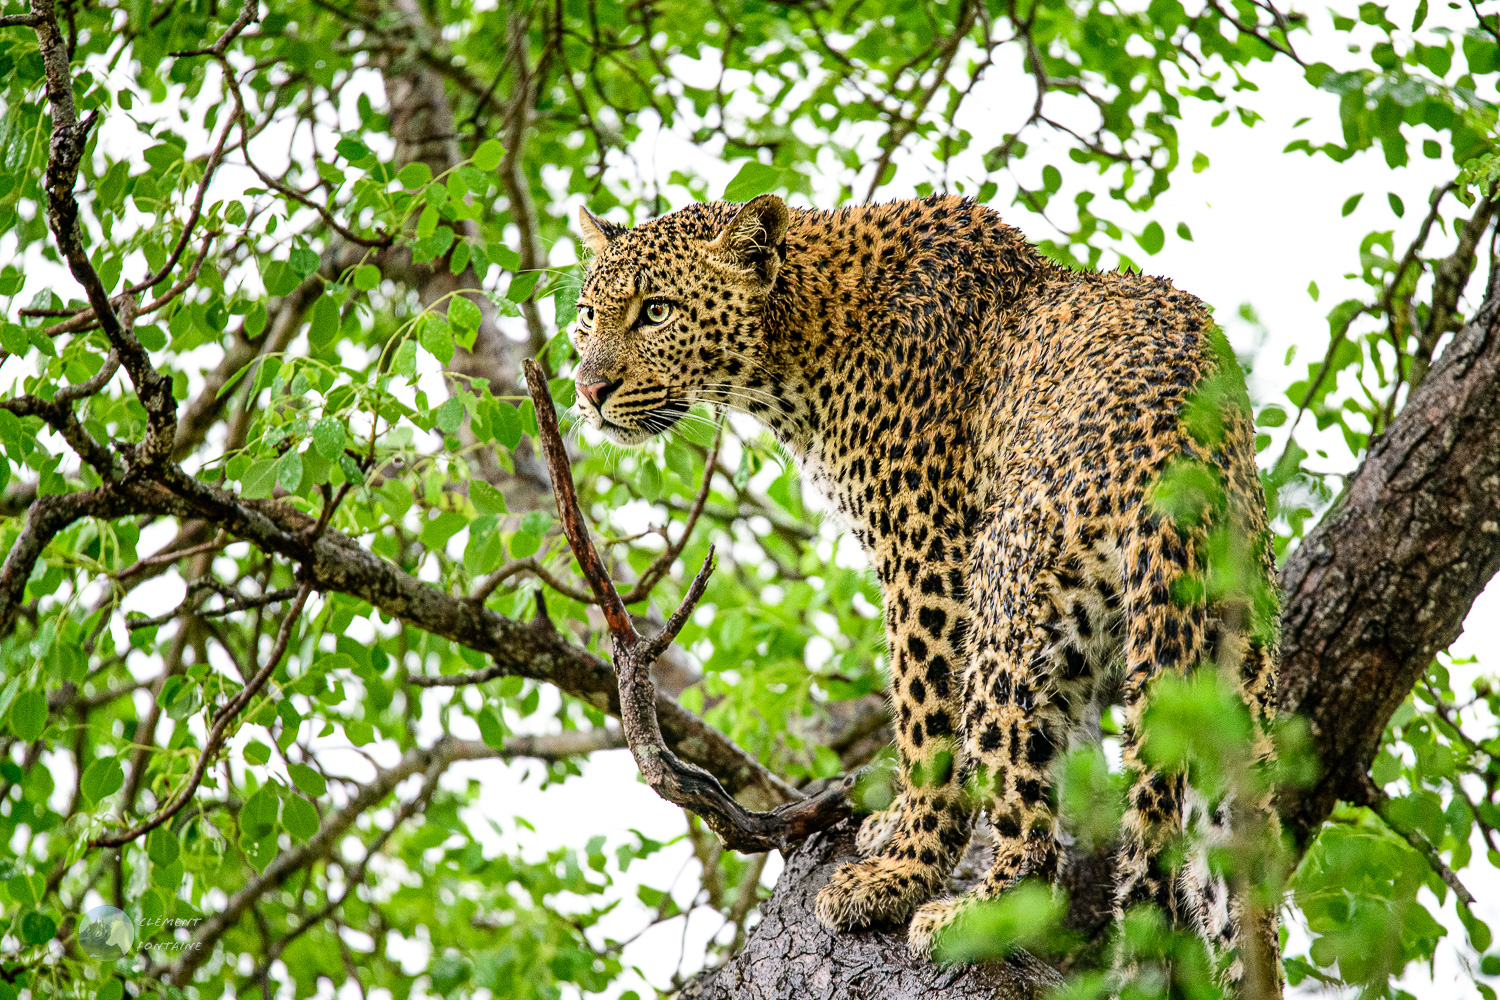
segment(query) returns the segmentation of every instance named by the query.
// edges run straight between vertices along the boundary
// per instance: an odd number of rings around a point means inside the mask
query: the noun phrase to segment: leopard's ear
[[[710,247],[714,254],[737,268],[752,271],[767,285],[773,283],[785,255],[785,239],[789,223],[789,211],[781,198],[773,194],[763,194],[744,204],[734,218]]]
[[[611,240],[619,236],[625,229],[593,215],[584,205],[579,208],[579,223],[584,243],[592,253],[596,255],[602,252]]]

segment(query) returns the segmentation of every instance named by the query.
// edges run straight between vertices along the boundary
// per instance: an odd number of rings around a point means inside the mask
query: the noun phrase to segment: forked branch
[[[535,405],[541,446],[545,456],[565,537],[600,606],[612,636],[613,660],[618,681],[622,730],[640,771],[657,795],[700,816],[726,847],[750,854],[785,848],[851,815],[848,795],[856,778],[852,774],[815,796],[800,799],[761,813],[747,809],[729,795],[712,773],[678,758],[665,744],[658,721],[651,666],[681,630],[701,598],[713,568],[712,548],[680,605],[657,636],[643,637],[637,630],[592,541],[576,496],[571,469],[544,373],[533,359],[524,364],[527,386]]]

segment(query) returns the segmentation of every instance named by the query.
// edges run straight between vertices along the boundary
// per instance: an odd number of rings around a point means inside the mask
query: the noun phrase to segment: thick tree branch
[[[1286,826],[1303,845],[1314,835],[1338,799],[1362,801],[1361,786],[1390,718],[1439,651],[1456,639],[1474,599],[1500,567],[1500,269],[1495,269],[1479,315],[1448,346],[1381,439],[1375,441],[1335,507],[1290,556],[1280,576],[1284,597],[1280,707],[1306,717],[1323,772],[1312,788],[1282,790],[1279,807]]]
[[[176,407],[171,380],[154,369],[147,352],[131,329],[121,323],[105,288],[88,257],[79,220],[79,208],[73,191],[89,134],[98,114],[79,122],[74,101],[67,43],[58,25],[53,0],[32,0],[31,9],[46,77],[46,92],[52,116],[52,132],[45,180],[49,228],[74,278],[83,286],[104,334],[130,377],[149,419],[146,440],[134,449],[131,466],[150,470],[167,457],[175,427]]]
[[[270,553],[300,564],[306,580],[318,591],[344,593],[367,602],[392,617],[490,656],[495,662],[482,679],[506,676],[526,677],[549,683],[609,714],[620,715],[618,688],[610,665],[563,637],[544,617],[530,623],[513,620],[466,599],[455,597],[402,571],[334,530],[309,539],[314,519],[272,500],[246,500],[188,475],[169,463],[163,471],[168,484],[134,483],[61,497],[42,497],[32,506],[30,522],[0,570],[0,636],[12,629],[34,561],[50,539],[65,526],[84,516],[112,517],[146,513],[205,521]],[[725,787],[750,808],[767,809],[795,800],[798,793],[735,743],[667,695],[658,693],[655,707],[666,740],[685,759],[712,772]]]

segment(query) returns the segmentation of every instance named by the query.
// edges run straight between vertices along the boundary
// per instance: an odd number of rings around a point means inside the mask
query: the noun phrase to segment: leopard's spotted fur
[[[819,895],[820,919],[838,929],[912,917],[910,941],[923,954],[966,901],[932,900],[970,837],[973,806],[964,786],[979,787],[997,832],[994,868],[970,898],[991,898],[1027,875],[1051,877],[1059,864],[1051,786],[1054,764],[1095,703],[1119,687],[1126,712],[1124,755],[1132,780],[1120,864],[1119,905],[1148,898],[1221,944],[1233,941],[1236,919],[1221,887],[1190,864],[1173,877],[1159,861],[1161,846],[1183,828],[1187,802],[1182,777],[1148,771],[1139,757],[1144,696],[1152,677],[1207,661],[1232,664],[1253,714],[1264,723],[1276,699],[1271,615],[1260,607],[1248,628],[1235,628],[1225,601],[1173,593],[1199,576],[1214,518],[1173,519],[1152,502],[1152,487],[1173,462],[1196,462],[1224,485],[1219,520],[1237,527],[1251,575],[1267,581],[1271,567],[1247,407],[1220,383],[1240,376],[1201,303],[1162,279],[1129,274],[1077,273],[1052,265],[994,213],[965,199],[942,197],[833,211],[789,210],[773,195],[745,204],[697,204],[628,230],[580,213],[584,236],[595,255],[583,287],[575,337],[585,417],[617,442],[636,443],[672,424],[692,401],[708,400],[749,412],[767,424],[836,506],[866,551],[883,589],[897,738],[906,780],[893,811],[870,819],[860,842],[872,854],[841,869]],[[1187,414],[1206,384],[1222,405]]]

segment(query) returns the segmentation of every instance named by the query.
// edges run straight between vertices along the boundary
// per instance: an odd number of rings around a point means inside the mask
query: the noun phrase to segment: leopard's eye
[[[595,321],[595,309],[591,306],[583,305],[579,305],[577,315],[579,330],[586,332],[592,329]]]
[[[672,307],[670,303],[659,301],[654,301],[646,304],[644,311],[644,317],[650,324],[657,325],[664,323],[672,315]]]

